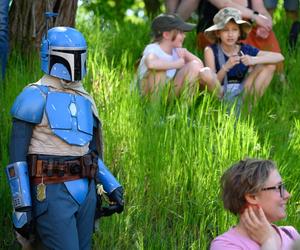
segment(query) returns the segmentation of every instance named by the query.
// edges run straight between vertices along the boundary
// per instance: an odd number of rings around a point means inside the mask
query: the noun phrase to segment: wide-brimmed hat
[[[196,26],[195,24],[184,22],[178,15],[174,14],[167,14],[163,13],[154,18],[154,19],[151,26],[154,36],[156,36],[160,35],[165,31],[170,31],[174,29],[177,29],[185,32],[193,30]]]
[[[217,38],[215,31],[222,30],[228,22],[232,20],[237,24],[240,26],[241,32],[240,39],[243,39],[242,40],[246,38],[251,29],[251,25],[248,21],[242,20],[240,11],[234,8],[227,7],[222,9],[214,16],[213,21],[214,25],[208,28],[204,31],[205,36],[211,41],[215,42]]]

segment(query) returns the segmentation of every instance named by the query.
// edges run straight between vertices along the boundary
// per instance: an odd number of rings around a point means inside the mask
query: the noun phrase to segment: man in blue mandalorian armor
[[[49,249],[76,250],[90,249],[95,217],[109,215],[115,212],[119,213],[123,211],[123,191],[122,187],[102,162],[102,148],[101,125],[96,107],[92,98],[85,90],[80,82],[86,74],[86,57],[87,47],[85,39],[80,32],[75,29],[66,27],[53,27],[43,39],[41,47],[41,68],[45,74],[38,82],[28,85],[15,100],[11,110],[13,121],[10,148],[10,164],[5,168],[12,195],[13,205],[13,219],[14,229],[27,239],[33,227],[37,236],[45,247]],[[108,195],[111,205],[100,211],[96,205],[97,197],[96,183],[102,185],[98,190],[103,189]]]

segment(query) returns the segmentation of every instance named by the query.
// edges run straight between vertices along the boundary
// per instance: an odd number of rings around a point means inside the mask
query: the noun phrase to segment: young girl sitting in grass
[[[143,53],[143,56],[138,67],[138,79],[140,90],[142,95],[147,95],[157,91],[167,83],[174,82],[174,91],[177,96],[181,93],[186,81],[189,85],[189,89],[193,91],[197,87],[199,83],[207,86],[208,90],[212,91],[220,86],[215,74],[208,67],[204,67],[201,60],[186,49],[181,47],[185,38],[185,32],[190,31],[195,27],[194,25],[183,21],[180,17],[174,14],[161,14],[154,19],[152,23],[152,30],[154,37],[153,42],[147,45]]]
[[[218,80],[222,83],[224,95],[225,99],[232,100],[236,96],[245,91],[246,94],[254,95],[254,100],[257,97],[261,97],[272,80],[274,72],[276,68],[275,64],[285,59],[280,53],[265,51],[261,51],[256,48],[246,44],[240,43],[239,40],[244,40],[251,29],[251,24],[241,19],[240,11],[233,8],[223,8],[213,17],[214,25],[205,30],[205,34],[214,44],[205,48],[204,55],[206,66],[210,67],[213,71],[217,73]]]

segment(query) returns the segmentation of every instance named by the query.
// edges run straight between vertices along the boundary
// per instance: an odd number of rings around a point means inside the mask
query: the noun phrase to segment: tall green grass
[[[300,53],[288,54],[284,43],[285,35],[280,32],[278,36],[281,42],[286,59],[287,83],[284,87],[276,75],[266,94],[253,109],[251,114],[243,113],[239,120],[226,113],[226,108],[210,94],[205,92],[201,93],[192,100],[181,99],[170,101],[163,95],[151,102],[141,99],[137,91],[131,88],[134,77],[134,64],[150,38],[148,24],[110,24],[103,27],[99,24],[82,24],[77,26],[86,36],[89,46],[88,74],[84,83],[95,99],[103,125],[105,147],[104,158],[106,163],[124,186],[125,192],[126,208],[122,214],[101,219],[93,238],[94,249],[207,249],[212,239],[236,223],[236,218],[224,211],[219,196],[219,180],[224,170],[231,164],[245,157],[271,158],[276,161],[289,189],[293,195],[288,210],[289,217],[280,224],[291,224],[300,229],[298,205],[299,197],[299,187],[298,180],[300,176],[299,161],[300,140],[299,93],[300,89],[298,85],[300,69],[297,65]],[[0,99],[1,159],[1,169],[8,164],[8,145],[10,129],[10,120],[9,109],[15,97],[26,84],[37,80],[41,75],[37,58],[29,59],[13,53],[10,61],[6,80],[1,83]],[[14,248],[10,216],[11,210],[9,190],[2,170],[1,172],[0,245],[2,249]],[[187,36],[187,46],[192,51],[196,51],[193,46],[194,34]],[[284,30],[284,23],[276,25],[276,30]]]

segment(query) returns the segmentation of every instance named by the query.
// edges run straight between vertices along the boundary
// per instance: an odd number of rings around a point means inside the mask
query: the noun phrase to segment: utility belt
[[[97,173],[98,165],[98,159],[96,154],[91,153],[71,160],[57,157],[49,158],[48,159],[40,158],[40,155],[28,155],[29,171],[29,175],[32,183],[36,184],[43,183],[48,184],[59,183],[67,181],[74,180],[82,178],[86,178],[93,179]]]

